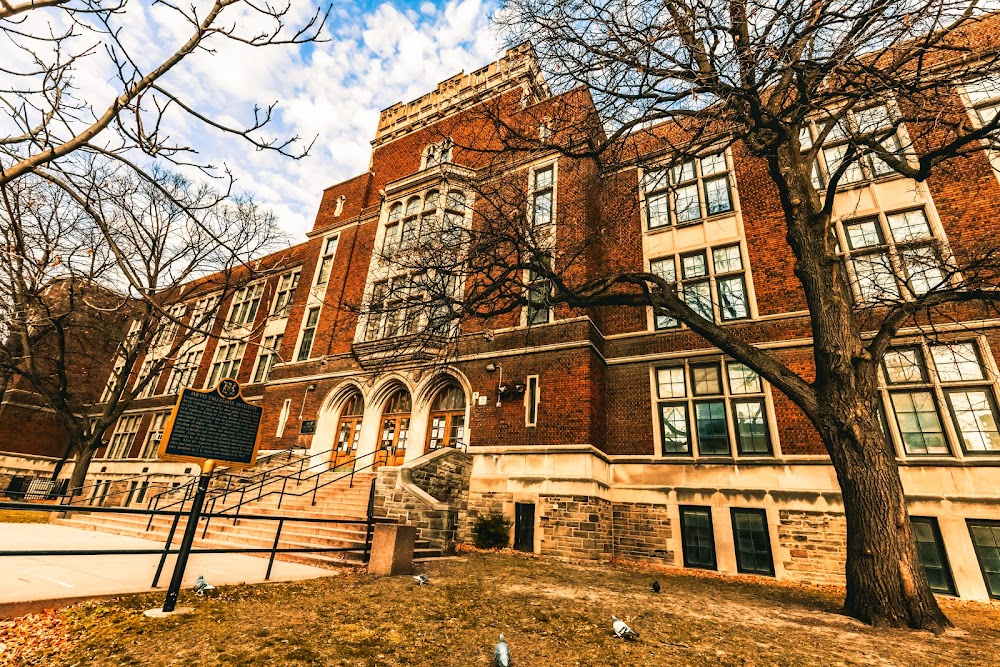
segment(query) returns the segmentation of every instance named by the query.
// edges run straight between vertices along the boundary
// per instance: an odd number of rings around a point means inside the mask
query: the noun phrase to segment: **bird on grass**
[[[200,596],[212,594],[217,588],[206,581],[203,575],[199,575],[195,583],[194,590],[195,593]]]
[[[661,588],[659,582],[655,579],[652,583],[652,591],[657,594],[660,592]]]
[[[504,635],[500,634],[498,643],[494,646],[493,663],[494,667],[510,667],[511,663],[511,656],[509,647],[505,640]]]
[[[424,585],[429,584],[430,580],[426,574],[422,573],[412,577],[416,582],[417,580],[417,585]]]
[[[639,634],[633,630],[623,621],[612,615],[612,628],[615,635],[620,638],[627,640],[637,639],[639,638]]]

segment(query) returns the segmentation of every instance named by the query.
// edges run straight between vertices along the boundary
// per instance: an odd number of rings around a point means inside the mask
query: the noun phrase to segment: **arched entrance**
[[[427,440],[425,448],[425,453],[444,447],[453,447],[464,441],[465,431],[465,413],[466,403],[464,390],[456,384],[452,383],[442,388],[436,395],[431,407]]]
[[[381,465],[388,465],[392,466],[401,465],[404,461],[411,420],[412,400],[409,392],[404,388],[396,389],[386,402],[383,410],[381,434],[378,453],[376,455],[376,468]]]
[[[360,393],[355,389],[345,402],[341,411],[337,429],[337,437],[336,448],[334,452],[332,465],[335,470],[349,470],[353,468],[361,432],[361,427],[364,410],[364,402]]]

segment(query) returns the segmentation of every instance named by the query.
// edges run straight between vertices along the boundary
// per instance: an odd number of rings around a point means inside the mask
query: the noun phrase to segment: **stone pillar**
[[[416,530],[411,526],[395,524],[375,524],[368,569],[370,573],[381,575],[396,575],[413,574],[413,558]]]

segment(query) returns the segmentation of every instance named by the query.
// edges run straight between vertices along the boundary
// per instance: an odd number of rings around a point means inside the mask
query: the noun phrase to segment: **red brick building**
[[[545,119],[545,105],[555,105],[528,48],[519,48],[481,70],[456,76],[417,100],[383,110],[374,140],[369,171],[325,190],[309,239],[269,261],[282,269],[219,304],[216,328],[246,332],[241,343],[207,339],[187,349],[153,392],[124,417],[94,466],[148,467],[179,386],[212,387],[221,377],[236,377],[247,398],[264,406],[262,449],[299,448],[344,467],[380,464],[390,487],[410,489],[415,472],[458,443],[467,444],[470,468],[450,483],[464,486],[454,512],[457,539],[465,539],[475,515],[497,507],[514,519],[517,548],[583,558],[617,557],[823,583],[843,583],[845,526],[837,480],[814,429],[791,402],[752,372],[675,323],[640,310],[527,307],[494,320],[464,324],[459,343],[447,356],[404,354],[375,364],[380,349],[403,347],[408,324],[358,314],[359,305],[379,299],[378,254],[422,215],[453,216],[457,224],[474,225],[479,211],[470,182],[489,164],[489,154],[470,149],[493,141],[480,109],[490,99],[515,99],[513,115]],[[703,295],[711,316],[809,376],[812,361],[809,320],[784,237],[782,213],[764,166],[743,155],[737,146],[701,155],[682,166],[669,189],[654,163],[600,176],[591,165],[540,147],[510,166],[535,210],[559,231],[609,224],[588,263],[658,272],[677,281],[684,294]],[[997,427],[999,322],[978,317],[952,324],[932,343],[905,331],[887,361],[882,392],[886,427],[897,454],[928,575],[936,591],[976,599],[1000,598],[1000,434]],[[862,299],[878,280],[868,261],[874,251],[904,258],[933,241],[960,255],[991,231],[1000,182],[985,153],[921,184],[880,170],[876,163],[858,169],[837,197],[836,230]],[[1000,101],[959,87],[972,121]]]

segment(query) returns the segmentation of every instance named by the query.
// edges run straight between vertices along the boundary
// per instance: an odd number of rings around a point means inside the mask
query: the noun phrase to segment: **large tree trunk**
[[[828,407],[821,430],[840,482],[847,525],[846,612],[864,622],[875,626],[908,627],[940,633],[951,624],[940,609],[927,581],[916,550],[898,468],[893,451],[885,436],[875,409],[875,400],[840,396],[826,403]]]
[[[71,493],[71,497],[77,495],[85,484],[86,477],[90,464],[95,452],[94,448],[85,445],[77,448],[73,471],[70,479],[68,492]]]

